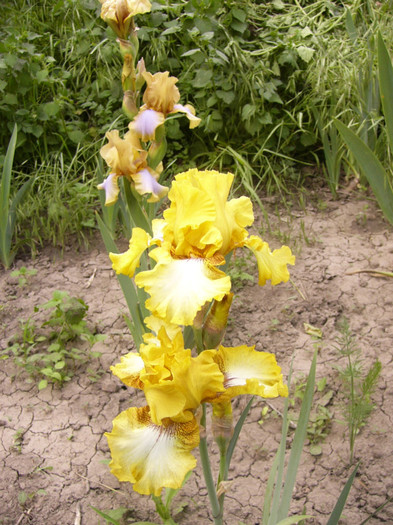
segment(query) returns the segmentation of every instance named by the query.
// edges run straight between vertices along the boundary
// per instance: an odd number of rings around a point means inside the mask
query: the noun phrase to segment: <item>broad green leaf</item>
[[[346,143],[367,179],[372,189],[380,207],[388,221],[393,225],[393,192],[388,180],[387,175],[382,165],[376,156],[364,142],[351,130],[339,121],[335,120],[334,122],[342,137]]]
[[[315,51],[311,48],[306,46],[298,46],[296,50],[301,59],[305,61],[306,63],[310,62],[313,56]]]
[[[393,149],[393,69],[391,60],[380,32],[378,35],[378,65],[379,83],[381,99],[385,121],[387,129],[390,148]]]

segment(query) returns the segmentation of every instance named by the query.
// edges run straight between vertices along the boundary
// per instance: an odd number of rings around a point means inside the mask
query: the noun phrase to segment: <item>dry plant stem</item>
[[[202,465],[204,477],[212,511],[214,523],[216,525],[223,525],[222,508],[218,499],[215,485],[212,474],[211,469],[207,445],[206,435],[201,435],[199,447],[201,463]],[[203,403],[203,413],[200,424],[202,428],[206,428],[206,405]]]

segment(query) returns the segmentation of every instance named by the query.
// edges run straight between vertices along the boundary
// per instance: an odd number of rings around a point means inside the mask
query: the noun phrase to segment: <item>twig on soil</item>
[[[126,497],[130,497],[125,493],[119,490],[99,482],[100,481],[95,481],[93,482],[118,494],[120,494]],[[77,475],[83,479],[87,480],[89,483],[93,480],[91,480],[87,477],[82,475],[77,472],[75,472]]]
[[[305,295],[300,289],[294,282],[291,278],[290,281],[290,282],[295,289],[301,297],[303,300],[307,300],[306,296]]]
[[[385,271],[374,269],[365,269],[361,270],[355,270],[348,272],[346,272],[346,275],[352,275],[360,273],[368,273],[376,277],[386,277],[393,278],[393,272]]]
[[[75,513],[76,515],[74,525],[81,525],[81,518],[80,503],[78,502],[76,506],[76,510]]]
[[[282,418],[283,418],[283,413],[281,412],[268,401],[266,400],[264,400],[267,405]],[[291,420],[289,420],[289,424],[290,428],[296,429],[297,428],[297,424]]]
[[[87,283],[85,284],[85,288],[89,288],[91,285],[93,280],[94,280],[97,270],[97,268],[94,268],[94,270],[92,274],[89,278]]]
[[[33,508],[29,508],[28,510],[23,512],[19,518],[15,525],[20,525],[20,524],[22,521],[24,517],[28,517],[28,516],[30,513],[32,509]]]

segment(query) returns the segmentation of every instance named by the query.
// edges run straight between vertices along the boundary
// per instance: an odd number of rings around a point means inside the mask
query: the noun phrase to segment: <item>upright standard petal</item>
[[[212,299],[221,300],[230,290],[231,285],[229,277],[203,259],[173,259],[166,263],[158,263],[152,270],[139,273],[135,279],[137,286],[144,288],[151,296],[146,302],[146,306],[153,314],[170,322],[182,325],[191,325],[196,314],[206,301],[211,301]]]
[[[178,89],[175,84],[179,80],[175,77],[169,76],[169,71],[164,72],[159,72],[153,75],[147,71],[143,75],[146,81],[147,85],[144,93],[143,100],[147,107],[156,111],[164,114],[164,116],[173,111],[174,105],[180,100],[180,94]]]
[[[163,421],[162,425],[155,425],[151,420],[148,407],[141,408],[131,408],[121,413],[114,419],[112,432],[105,434],[107,438],[112,457],[110,465],[111,472],[121,481],[128,481],[134,484],[134,490],[142,494],[152,494],[159,496],[163,487],[176,489],[180,488],[187,473],[196,466],[196,461],[191,452],[199,443],[199,428],[195,418],[186,423],[175,423],[170,420]]]
[[[252,250],[257,259],[259,275],[259,285],[264,286],[267,280],[271,280],[271,285],[276,285],[282,282],[287,282],[290,277],[287,267],[288,264],[293,265],[295,264],[295,257],[288,246],[284,246],[271,252],[268,244],[258,237],[252,236],[245,241],[245,246]]]
[[[136,268],[139,267],[141,257],[143,253],[148,247],[150,245],[151,237],[146,231],[138,227],[132,229],[132,236],[129,243],[129,249],[125,252],[121,254],[110,253],[109,256],[112,262],[112,266],[116,273],[126,275],[132,278],[134,276]]]

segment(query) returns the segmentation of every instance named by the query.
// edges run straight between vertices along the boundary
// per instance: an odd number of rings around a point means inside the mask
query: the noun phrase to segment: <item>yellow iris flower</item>
[[[197,127],[202,120],[195,116],[195,109],[189,104],[183,105],[179,104],[180,96],[179,91],[175,84],[179,81],[176,77],[169,76],[169,71],[153,74],[146,72],[142,73],[147,85],[143,98],[144,103],[134,121],[130,124],[130,128],[137,132],[143,141],[155,140],[156,129],[165,122],[167,115],[179,112],[184,113],[190,121],[190,128]]]
[[[220,301],[230,292],[231,284],[230,277],[219,269],[231,251],[244,246],[248,247],[256,256],[259,274],[259,284],[263,285],[270,279],[272,286],[289,280],[288,264],[294,264],[295,258],[287,246],[271,251],[268,244],[256,236],[249,236],[246,227],[251,225],[254,220],[251,201],[246,197],[227,200],[234,176],[229,173],[224,174],[216,171],[202,171],[192,169],[176,176],[168,195],[171,202],[170,207],[163,212],[164,220],[153,221],[153,238],[139,228],[134,228],[128,250],[121,254],[110,254],[114,271],[133,277],[141,255],[148,247],[158,246],[148,253],[156,263],[154,269],[138,273],[135,277],[136,286],[143,287],[150,295],[145,305],[153,315],[175,324],[191,325],[197,313],[205,303],[214,300]]]
[[[100,153],[103,158],[111,169],[111,173],[102,183],[98,185],[98,189],[104,189],[106,194],[106,205],[110,205],[117,201],[119,192],[118,177],[123,176],[128,178],[138,193],[142,195],[150,193],[151,195],[147,202],[155,202],[159,200],[168,192],[168,188],[161,185],[157,182],[159,176],[159,172],[152,170],[148,165],[147,160],[148,152],[142,149],[138,135],[131,130],[125,134],[124,139],[120,138],[118,130],[114,130],[106,133],[108,143],[101,148]]]
[[[191,451],[199,444],[198,412],[201,403],[206,402],[229,409],[230,399],[239,394],[252,394],[267,398],[287,395],[287,388],[283,383],[281,372],[273,355],[263,352],[258,352],[252,347],[243,346],[230,348],[220,346],[218,350],[205,350],[195,358],[191,357],[191,351],[185,348],[180,330],[172,339],[168,335],[164,326],[152,338],[146,337],[146,344],[142,345],[139,353],[132,352],[123,357],[120,363],[111,368],[113,373],[130,386],[143,389],[148,405],[142,408],[129,408],[114,419],[112,432],[106,434],[112,456],[111,471],[119,480],[134,483],[134,490],[141,493],[159,495],[163,487],[180,488],[187,472],[194,468],[196,463]]]

